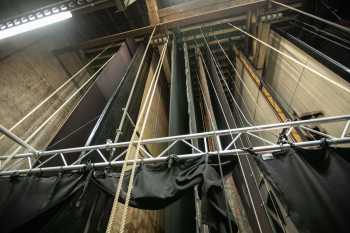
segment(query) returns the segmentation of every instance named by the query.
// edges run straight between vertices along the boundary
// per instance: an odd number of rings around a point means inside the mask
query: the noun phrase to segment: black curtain
[[[266,177],[272,185],[279,198],[286,209],[288,214],[300,232],[310,232],[327,233],[332,232],[343,233],[350,232],[349,222],[350,210],[350,204],[349,200],[350,194],[350,166],[349,162],[350,148],[331,148],[326,147],[319,149],[308,149],[294,148],[279,152],[274,153],[274,159],[268,160],[257,159],[258,163]]]
[[[61,174],[49,177],[37,176],[15,176],[7,178],[0,178],[0,224],[2,233],[29,233],[33,232],[48,233],[66,233],[75,232],[94,233],[105,232],[119,175],[118,173],[109,173],[87,169],[81,174]],[[143,209],[161,209],[175,202],[193,190],[193,185],[199,185],[202,202],[202,210],[203,222],[210,226],[210,233],[229,233],[223,193],[224,191],[220,181],[220,177],[214,167],[207,163],[202,159],[184,162],[177,161],[174,157],[166,163],[156,166],[150,166],[142,165],[137,168],[134,185],[131,196],[130,206]],[[129,174],[127,174],[123,183],[124,184],[119,201],[123,202],[126,195],[129,178]],[[237,228],[232,218],[232,224],[237,232]]]

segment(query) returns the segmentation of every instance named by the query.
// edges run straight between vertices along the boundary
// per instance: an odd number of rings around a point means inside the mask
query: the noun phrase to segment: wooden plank
[[[227,2],[231,0],[193,0],[195,1],[190,1],[182,3],[177,4],[169,7],[159,9],[159,17],[164,18],[162,17],[167,17],[167,16],[181,13],[190,9],[192,10],[193,9],[200,8],[205,6],[212,5],[216,3]]]

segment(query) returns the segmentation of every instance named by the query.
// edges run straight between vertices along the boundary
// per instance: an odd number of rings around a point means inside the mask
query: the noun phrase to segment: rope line
[[[136,158],[133,163],[130,178],[125,202],[124,207],[120,229],[120,233],[124,233],[125,229],[126,220],[128,207],[131,195],[131,192],[133,188],[134,180],[136,169],[136,164],[137,166],[136,160],[138,157],[140,149],[140,140],[142,139],[143,135],[146,125],[153,99],[155,91],[156,91],[158,82],[159,80],[161,68],[164,60],[166,48],[167,48],[168,41],[167,41],[163,48],[162,55],[162,56],[159,63],[160,64],[156,73],[155,81],[154,83],[152,92],[150,98],[148,102],[148,106],[143,120],[143,124],[141,130],[138,143],[137,142],[136,150],[135,154]],[[146,107],[146,102],[145,105]]]
[[[126,218],[128,206],[133,185],[133,182],[136,169],[136,161],[138,157],[140,149],[140,139],[142,138],[149,112],[150,108],[159,78],[159,76],[161,69],[161,65],[164,59],[168,41],[167,41],[163,48],[161,56],[155,72],[152,78],[149,91],[148,92],[145,99],[145,103],[142,106],[140,113],[140,120],[136,123],[136,128],[138,128],[141,121],[141,118],[143,121],[138,142],[137,142],[135,154],[136,158],[133,163],[130,177],[128,186],[127,195],[125,200],[119,232],[123,233],[125,229]],[[113,227],[115,224],[116,219],[116,215],[119,209],[118,200],[120,195],[121,189],[127,166],[127,163],[124,163],[118,184],[116,193],[111,213],[106,233],[112,232]],[[144,112],[147,105],[146,115],[142,118],[142,116]],[[130,154],[128,152],[124,159],[127,160]],[[132,138],[136,138],[136,131],[134,131]],[[134,145],[130,144],[129,149]]]
[[[253,175],[254,182],[256,187],[258,191],[259,197],[261,201],[264,208],[265,213],[268,215],[268,213],[267,208],[261,193],[260,190],[256,177],[256,176],[250,161],[248,157],[248,155],[246,155],[245,158],[248,163],[249,169],[250,171]],[[242,111],[239,111],[239,112],[237,115],[241,126],[244,126],[244,123],[243,118],[246,119],[246,117]],[[279,215],[276,207],[273,204],[275,212],[278,217],[280,224],[284,233],[286,232]],[[209,45],[205,37],[204,38],[205,40],[208,48],[210,51],[215,62],[215,59],[216,60],[214,55],[211,50]],[[251,148],[253,145],[248,135],[246,138],[247,143]],[[217,65],[216,65],[217,69],[218,69],[221,76],[224,81],[224,78],[221,70],[219,66]],[[243,146],[244,146],[243,140],[240,137],[240,140]],[[235,122],[235,126],[237,127],[237,123]],[[271,222],[270,221],[270,225],[273,226]],[[234,117],[233,120],[236,121]],[[205,35],[202,32],[203,36]],[[217,63],[217,62],[214,63],[218,64]],[[240,115],[239,113],[240,113],[242,114]]]
[[[248,163],[249,169],[253,176],[254,182],[255,185],[258,191],[259,197],[264,208],[264,210],[268,217],[268,212],[264,200],[260,191],[259,186],[250,161],[248,157],[246,155],[246,158],[245,158]],[[216,67],[218,70],[222,80],[225,80],[220,68],[217,63],[215,57],[212,52],[206,38],[205,37],[203,31],[202,34],[210,54],[212,54],[212,59],[215,61]],[[283,232],[285,232],[285,230],[277,210],[275,207],[275,211],[279,219]],[[223,108],[221,105],[221,110],[224,116],[226,123],[227,127],[230,127],[227,119],[225,116],[225,111],[224,113]],[[237,114],[237,115],[241,122],[241,125],[244,125],[243,120],[240,114]],[[247,135],[246,139],[248,143],[251,147],[252,145],[252,144],[248,136]],[[237,127],[237,124],[235,119],[232,114],[232,112],[230,112],[233,118],[235,127]],[[221,104],[219,98],[218,99],[218,94],[216,93],[216,98],[217,96],[220,106]],[[245,120],[246,118],[243,113],[244,112],[240,112]],[[242,145],[244,145],[242,138],[238,138],[240,139]],[[213,83],[212,82],[212,86],[215,92],[216,92]],[[257,221],[259,221],[257,217],[256,216]],[[272,226],[271,221],[270,224]],[[253,202],[252,205],[254,205]],[[237,156],[239,159],[238,155]]]
[[[116,136],[114,140],[114,142],[118,142],[120,136],[123,128],[126,117],[126,112],[129,111],[129,106],[131,102],[132,97],[141,72],[142,67],[142,63],[143,64],[150,46],[152,40],[156,30],[157,26],[155,26],[151,34],[143,55],[134,80],[125,108],[125,111],[124,111],[120,122],[119,123],[118,129],[116,131]]]
[[[109,220],[106,231],[106,233],[110,233],[112,231],[112,227],[115,225],[116,217],[115,215],[117,214],[119,205],[118,204],[121,188],[125,174],[126,169],[127,165],[126,162],[123,165],[119,179],[115,196],[113,203]],[[128,108],[138,79],[141,68],[142,65],[147,53],[154,34],[156,30],[156,26],[155,25],[151,34],[146,47],[137,72],[130,94],[128,98],[126,106],[123,113],[121,121],[119,125],[117,133],[115,140],[115,142],[117,142],[119,138],[119,134],[118,132],[120,132],[123,126],[126,116],[126,111],[128,111]],[[128,160],[128,154],[125,155],[124,161]]]

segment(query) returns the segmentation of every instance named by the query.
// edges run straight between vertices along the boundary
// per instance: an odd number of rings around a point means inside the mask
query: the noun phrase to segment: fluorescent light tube
[[[72,15],[70,11],[66,11],[59,13],[55,14],[32,21],[15,26],[0,31],[0,40],[26,32],[39,28],[58,22],[68,19],[72,17]]]

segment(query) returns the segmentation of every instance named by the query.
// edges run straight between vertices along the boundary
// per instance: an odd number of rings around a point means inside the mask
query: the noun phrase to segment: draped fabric
[[[19,177],[0,178],[0,224],[2,233],[27,233],[34,232],[44,233],[69,232],[99,233],[105,232],[118,180],[119,173],[96,171],[88,168],[85,172],[73,174],[60,174],[56,176],[45,177],[32,175]],[[209,226],[211,233],[225,233],[230,232],[228,223],[229,219],[233,228],[233,232],[237,232],[237,228],[231,214],[225,208],[223,189],[217,171],[202,159],[185,162],[178,161],[173,157],[168,163],[156,166],[140,165],[136,171],[134,185],[131,196],[130,206],[143,209],[161,209],[174,202],[193,190],[193,186],[198,184],[201,191],[203,222]],[[127,174],[123,183],[123,187],[119,201],[123,202],[126,195],[129,174]]]
[[[350,210],[350,204],[349,200],[350,192],[350,166],[349,161],[350,157],[350,148],[329,148],[325,147],[320,149],[308,149],[294,148],[279,152],[274,153],[274,159],[270,160],[266,160],[258,159],[258,163],[261,169],[273,187],[279,198],[286,209],[288,214],[300,232],[310,233],[312,232],[325,233],[334,232],[341,233],[350,232],[349,222]]]

